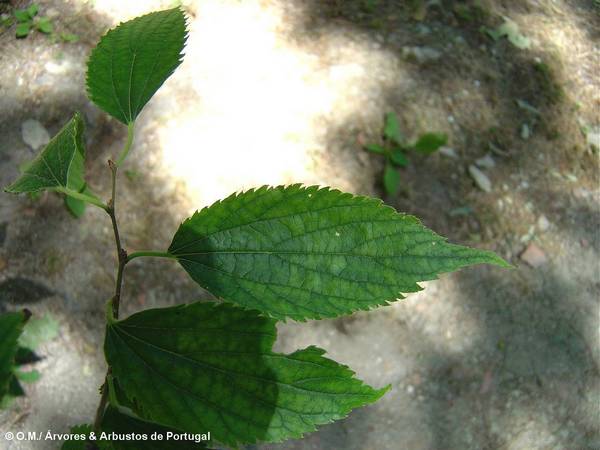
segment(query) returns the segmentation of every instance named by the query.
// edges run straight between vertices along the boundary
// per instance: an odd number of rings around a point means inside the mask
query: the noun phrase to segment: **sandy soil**
[[[384,112],[395,110],[409,139],[431,130],[449,134],[448,150],[427,158],[415,157],[402,173],[402,192],[385,200],[397,209],[417,215],[431,228],[457,242],[497,251],[517,267],[511,271],[479,266],[425,285],[427,289],[389,307],[334,320],[281,324],[277,350],[290,351],[315,343],[375,387],[392,384],[393,390],[376,404],[353,412],[346,420],[324,427],[301,441],[257,446],[261,449],[600,449],[599,305],[600,199],[598,157],[585,132],[600,125],[599,48],[600,15],[595,2],[534,0],[520,2],[262,1],[209,0],[183,3],[190,16],[190,35],[185,62],[148,106],[138,121],[128,176],[120,180],[119,217],[127,249],[165,248],[180,221],[192,211],[234,191],[256,185],[298,182],[329,185],[361,194],[380,195],[382,162],[361,150],[361,143],[378,141]],[[36,314],[52,313],[61,323],[59,337],[41,348],[41,382],[27,386],[27,396],[0,414],[0,432],[28,430],[65,432],[70,426],[91,421],[98,401],[97,390],[105,370],[101,349],[104,301],[111,296],[115,262],[110,224],[102,211],[90,209],[79,221],[71,217],[55,194],[35,200],[0,194],[0,311],[26,306]],[[40,33],[17,41],[11,29],[0,33],[0,186],[15,179],[19,165],[36,154],[23,140],[22,123],[35,118],[53,134],[78,109],[87,117],[88,175],[94,190],[107,197],[110,179],[105,161],[124,145],[124,128],[98,111],[84,96],[85,58],[100,35],[115,23],[162,6],[160,2],[40,0],[40,11],[51,16],[57,29],[78,34],[78,43],[54,43]],[[123,313],[207,297],[179,269],[165,261],[139,260],[127,269]],[[479,30],[500,25],[505,16],[514,21],[531,42],[530,49],[518,49],[505,39],[495,42]],[[466,168],[489,153],[495,166],[482,169],[493,185],[490,193],[478,189]],[[1,442],[2,449],[51,449],[59,445],[48,442]],[[532,267],[524,261],[523,250],[538,252]],[[534,108],[520,108],[517,99]],[[523,138],[524,123],[531,134]]]

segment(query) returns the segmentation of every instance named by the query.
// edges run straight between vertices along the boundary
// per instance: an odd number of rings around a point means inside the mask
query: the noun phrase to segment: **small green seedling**
[[[442,133],[427,133],[423,134],[413,143],[408,143],[400,130],[399,122],[397,116],[394,112],[386,113],[383,134],[383,144],[369,144],[365,146],[366,150],[373,153],[380,154],[386,157],[386,163],[383,176],[383,185],[388,195],[395,195],[400,185],[400,175],[398,169],[400,167],[406,167],[408,164],[407,152],[413,151],[427,155],[434,152],[447,143],[447,136]]]
[[[39,7],[35,4],[31,4],[27,9],[18,9],[14,10],[13,14],[16,21],[16,28],[15,33],[17,38],[26,38],[33,29],[45,34],[52,34],[54,28],[52,23],[48,17],[38,17]]]
[[[106,213],[113,226],[117,262],[114,293],[106,304],[104,352],[108,368],[100,393],[100,400],[94,423],[75,427],[71,432],[84,440],[66,442],[63,449],[108,448],[113,450],[235,447],[260,442],[277,442],[300,437],[322,425],[346,417],[353,409],[375,402],[391,387],[372,388],[359,380],[349,368],[325,357],[325,350],[312,346],[287,354],[274,351],[278,321],[304,321],[337,317],[393,303],[407,293],[422,290],[418,283],[467,266],[484,263],[508,267],[507,263],[492,252],[453,245],[421,224],[415,217],[399,213],[376,199],[354,195],[325,187],[293,185],[252,189],[232,195],[198,211],[181,223],[166,250],[126,251],[117,220],[117,178],[133,146],[136,119],[153,95],[180,64],[187,35],[185,14],[178,7],[137,17],[110,30],[91,53],[87,69],[87,94],[96,105],[127,127],[128,137],[120,157],[108,161],[111,179],[110,200],[104,201],[87,187],[85,180],[84,120],[77,112],[6,192],[17,193],[50,190],[92,205]],[[221,301],[196,301],[164,308],[147,309],[124,318],[119,317],[125,267],[139,258],[157,257],[180,266],[198,286],[210,292]],[[412,148],[427,152],[439,144],[430,137],[422,137]],[[391,121],[385,134],[399,146],[399,131]],[[0,350],[14,351],[13,341],[1,340]],[[118,436],[138,435],[139,443],[120,440]],[[16,328],[24,318],[15,315]]]

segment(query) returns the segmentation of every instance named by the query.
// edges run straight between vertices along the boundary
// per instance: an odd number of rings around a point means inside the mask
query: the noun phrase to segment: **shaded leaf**
[[[8,388],[4,395],[0,397],[0,409],[6,409],[11,406],[16,399],[25,395],[25,393],[21,385],[15,375],[11,374],[9,378]]]
[[[15,312],[0,315],[0,400],[8,393],[10,387],[14,388],[12,378],[14,378],[13,373],[14,361],[18,346],[18,340],[23,330],[24,325],[29,316],[24,312]]]
[[[181,63],[182,52],[186,38],[186,29],[185,16],[180,8],[150,13],[121,24],[107,33],[92,52],[88,62],[87,79],[87,89],[90,99],[106,112],[125,124],[134,122],[141,110],[163,83]]]
[[[384,170],[383,183],[387,194],[392,195],[396,194],[400,184],[400,175],[398,170],[391,164],[387,164]]]
[[[375,390],[356,379],[348,368],[324,357],[324,351],[312,346],[288,355],[272,352],[272,346],[276,338],[275,320],[260,316],[258,312],[245,310],[228,304],[217,304],[209,302],[146,310],[119,322],[109,317],[105,345],[105,354],[113,374],[125,393],[138,407],[136,412],[143,418],[192,433],[211,433],[212,438],[227,445],[259,441],[278,442],[288,438],[297,438],[323,424],[342,418],[354,408],[376,401],[388,389]]]
[[[379,145],[375,144],[369,144],[364,147],[367,151],[378,154],[384,154],[386,153],[386,149],[383,147]]]
[[[287,187],[264,187],[231,196],[195,214],[181,224],[168,250],[197,283],[220,298],[280,319],[289,318],[300,320],[311,318],[334,317],[392,302],[405,293],[421,290],[416,282],[435,279],[439,273],[450,272],[466,266],[479,263],[507,264],[493,253],[449,244],[444,239],[426,228],[414,217],[398,213],[378,200],[323,188],[294,185]]]
[[[391,154],[390,160],[395,164],[399,166],[404,167],[408,164],[408,160],[403,150],[401,149],[394,149]]]
[[[446,134],[442,133],[426,133],[421,135],[417,141],[414,145],[414,149],[422,153],[429,154],[434,152],[447,143],[447,138]]]
[[[404,139],[401,132],[397,116],[395,113],[391,112],[391,113],[386,114],[385,120],[384,131],[384,136],[388,139],[398,144],[402,144]]]

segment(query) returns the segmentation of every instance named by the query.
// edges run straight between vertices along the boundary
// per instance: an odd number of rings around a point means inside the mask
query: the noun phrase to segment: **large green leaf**
[[[146,450],[198,450],[206,448],[205,444],[194,442],[195,436],[189,434],[188,439],[181,439],[183,433],[177,430],[161,426],[155,423],[148,422],[121,411],[109,405],[104,414],[101,425],[101,433],[95,436],[94,441],[87,440],[98,444],[101,450],[138,450],[142,448]],[[66,442],[61,446],[62,450],[87,450],[85,438]],[[80,425],[72,428],[70,434],[81,438],[90,436],[93,428],[89,425]],[[114,434],[121,437],[121,441],[117,439],[110,440],[110,438]],[[177,435],[180,440],[175,440],[173,435]],[[130,441],[123,438],[127,436],[131,437]]]
[[[181,9],[177,8],[148,14],[121,24],[107,33],[92,52],[88,62],[87,79],[87,88],[90,99],[106,112],[125,124],[133,123],[144,106],[165,81],[181,63],[182,53],[186,38],[186,19]]]
[[[18,346],[18,339],[21,334],[28,315],[23,312],[16,312],[14,313],[7,313],[0,316],[0,401],[10,391],[15,391],[11,387],[11,383],[18,383],[13,374],[14,362]]]
[[[176,428],[189,433],[211,433],[211,438],[228,445],[260,441],[277,442],[315,430],[316,426],[344,417],[354,408],[376,401],[388,389],[375,390],[356,379],[348,368],[324,357],[324,351],[313,346],[287,355],[272,352],[272,346],[276,338],[275,320],[260,316],[258,312],[245,310],[228,304],[195,303],[167,308],[146,310],[121,321],[109,317],[105,345],[106,358],[119,385],[136,407],[136,413],[148,420]]]
[[[48,189],[54,190],[69,189],[77,192],[84,183],[83,178],[85,153],[83,141],[84,123],[80,114],[76,112],[73,117],[53,139],[46,146],[36,159],[27,165],[22,176],[9,186],[4,189],[8,192],[15,193],[35,192]]]
[[[333,317],[386,304],[400,298],[401,294],[421,290],[416,282],[435,279],[439,274],[477,263],[487,263],[508,266],[503,260],[491,252],[453,245],[426,228],[414,217],[398,213],[378,200],[344,193],[334,190],[295,185],[287,187],[262,188],[232,196],[198,212],[182,223],[174,237],[169,250],[196,282],[217,296],[251,309],[256,309],[273,317],[299,319]]]

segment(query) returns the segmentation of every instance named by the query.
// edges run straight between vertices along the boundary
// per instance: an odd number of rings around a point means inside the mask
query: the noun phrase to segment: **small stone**
[[[455,159],[458,159],[458,156],[454,148],[443,146],[439,149],[439,153],[440,153],[445,156]]]
[[[483,157],[476,160],[475,164],[481,168],[488,169],[494,168],[496,164],[494,160],[490,154],[488,154]]]
[[[44,126],[38,121],[33,119],[28,119],[22,123],[21,128],[22,134],[22,138],[25,143],[35,151],[41,147],[46,145],[50,141],[50,137],[48,132]]]
[[[521,131],[520,135],[523,140],[527,140],[529,139],[531,135],[531,131],[528,125],[526,124],[522,124]]]
[[[540,247],[533,243],[530,243],[524,251],[520,254],[520,259],[532,267],[535,268],[539,267],[543,265],[547,262],[547,257],[544,251]]]
[[[469,165],[468,171],[470,175],[474,180],[477,186],[482,190],[488,193],[492,191],[492,184],[489,178],[479,169],[474,165]]]
[[[551,224],[544,214],[542,215],[538,218],[537,223],[537,227],[539,231],[543,232],[547,231],[550,227]]]
[[[421,47],[413,46],[415,47],[406,46],[402,48],[402,55],[405,59],[414,60],[421,64],[430,62],[438,60],[442,56],[441,52],[433,48],[429,47]]]

